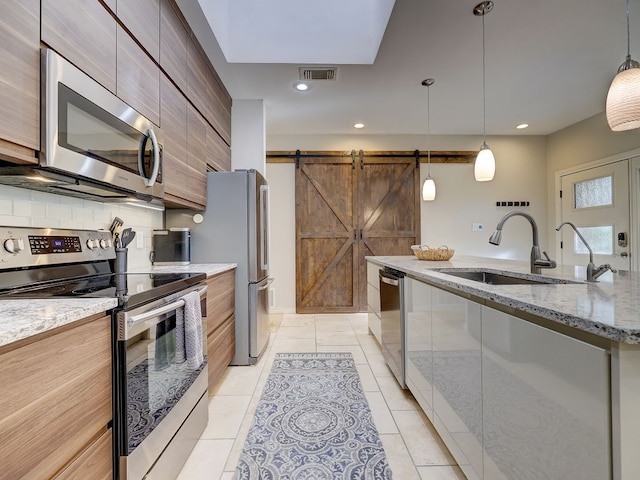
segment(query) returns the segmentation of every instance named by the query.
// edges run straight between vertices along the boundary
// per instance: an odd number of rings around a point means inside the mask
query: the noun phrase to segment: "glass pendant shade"
[[[495,170],[495,159],[493,153],[486,143],[483,143],[475,161],[474,173],[476,181],[490,181],[494,178]]]
[[[422,191],[422,199],[425,201],[431,201],[435,200],[436,194],[436,186],[434,181],[429,175],[423,184]]]
[[[606,113],[607,121],[612,131],[622,131],[640,128],[640,70],[637,66],[619,72],[614,78],[609,89],[606,101]]]

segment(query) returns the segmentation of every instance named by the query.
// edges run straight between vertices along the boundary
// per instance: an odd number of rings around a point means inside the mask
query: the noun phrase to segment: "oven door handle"
[[[129,318],[127,323],[130,325],[150,319],[164,314],[175,310],[185,305],[185,301],[181,299],[162,306],[153,310],[136,315]],[[202,297],[202,296],[207,290],[207,285],[197,290],[198,294]]]

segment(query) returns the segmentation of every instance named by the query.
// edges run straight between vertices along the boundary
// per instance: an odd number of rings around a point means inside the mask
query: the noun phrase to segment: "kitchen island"
[[[634,479],[640,469],[640,459],[636,453],[640,440],[640,416],[637,412],[640,398],[640,274],[627,272],[607,273],[596,283],[586,283],[586,267],[565,266],[545,271],[542,276],[555,283],[494,285],[447,274],[445,270],[488,271],[526,279],[540,277],[529,273],[529,262],[458,256],[447,262],[420,261],[411,256],[398,257],[368,257],[369,283],[379,267],[389,267],[405,273],[406,380],[408,385],[469,479],[536,479],[541,478]]]

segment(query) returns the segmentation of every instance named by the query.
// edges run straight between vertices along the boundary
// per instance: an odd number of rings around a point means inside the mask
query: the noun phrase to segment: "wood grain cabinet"
[[[187,42],[188,34],[179,12],[174,2],[170,0],[160,0],[160,58],[159,62],[162,68],[182,92],[186,92],[187,80]]]
[[[157,66],[136,43],[122,27],[118,26],[117,35],[117,64],[118,68],[117,83],[117,96],[157,125],[160,125],[160,99],[159,84],[160,72]]]
[[[209,125],[207,125],[206,138],[206,162],[208,170],[223,171],[231,171],[231,152],[230,148],[215,130]]]
[[[120,20],[155,61],[158,62],[160,57],[160,0],[117,0],[117,15]]]
[[[187,200],[194,203],[197,206],[205,207],[207,199],[206,190],[206,150],[207,152],[206,138],[207,124],[202,115],[190,104],[187,104],[187,182],[189,194]]]
[[[199,112],[206,114],[207,91],[208,62],[205,58],[200,46],[195,38],[192,33],[187,40],[187,86],[186,95]]]
[[[25,161],[35,161],[35,151],[39,149],[39,72],[40,68],[39,43],[39,0],[10,0],[3,3],[3,13],[0,19],[0,35],[3,45],[3,52],[0,58],[0,119],[0,157],[20,158]]]
[[[116,93],[116,36],[117,22],[98,0],[41,0],[41,40],[62,55],[113,93]]]
[[[109,316],[97,315],[87,319],[0,348],[0,382],[3,392],[0,396],[0,463],[2,467],[2,478],[18,479],[73,478],[108,479],[112,474],[111,434],[108,425],[112,418],[111,321]]]
[[[235,353],[235,270],[231,270],[208,278],[207,305],[207,342],[209,389],[210,397],[215,393],[213,387],[233,358]]]
[[[208,74],[206,81],[206,111],[205,115],[217,132],[227,145],[231,145],[231,112],[232,102],[231,98],[214,70],[210,68]]]

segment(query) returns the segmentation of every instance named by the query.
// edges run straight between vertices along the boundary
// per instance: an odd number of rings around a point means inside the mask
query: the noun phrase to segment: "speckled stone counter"
[[[51,299],[5,300],[0,301],[0,347],[74,322],[96,314],[105,312],[117,306],[117,300],[112,298],[106,299],[77,299]]]
[[[413,256],[397,256],[393,257],[377,256],[366,259],[380,266],[388,266],[404,272],[414,278],[462,292],[525,312],[619,342],[640,345],[640,273],[632,272],[606,273],[599,278],[597,283],[586,283],[586,267],[560,266],[554,269],[544,269],[541,276],[580,282],[576,284],[512,285],[490,285],[445,274],[436,270],[445,268],[488,269],[500,272],[514,272],[526,276],[531,275],[529,262],[480,257],[457,256],[446,262],[422,261]]]
[[[216,263],[214,264],[192,264],[181,266],[159,266],[155,265],[148,269],[137,269],[132,271],[132,273],[139,272],[173,272],[196,273],[205,273],[209,277],[237,268],[237,264],[233,263],[226,263],[224,264]]]

